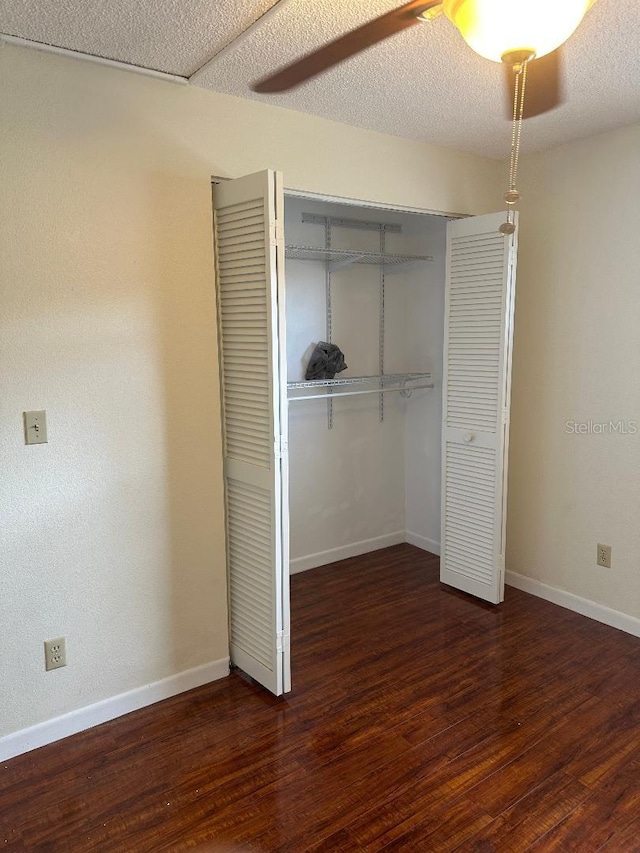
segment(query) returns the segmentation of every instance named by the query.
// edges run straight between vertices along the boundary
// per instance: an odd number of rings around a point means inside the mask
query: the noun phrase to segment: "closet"
[[[214,186],[214,210],[229,592],[231,661],[278,695],[290,689],[289,574],[405,540],[441,554],[442,581],[497,604],[502,599],[511,352],[516,240],[498,233],[505,213],[447,221],[447,217],[362,207],[284,193],[280,173],[264,172]],[[305,368],[317,341],[333,341],[344,353],[348,368],[331,379],[305,380]]]
[[[405,214],[285,196],[287,378],[289,407],[290,567],[293,572],[408,540],[431,550],[437,549],[440,537],[440,381],[442,369],[446,225],[446,217]],[[329,381],[304,382],[304,373],[315,342],[329,339],[343,350],[348,368]]]

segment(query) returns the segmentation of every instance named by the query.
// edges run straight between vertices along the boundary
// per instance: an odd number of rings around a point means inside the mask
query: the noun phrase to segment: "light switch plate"
[[[46,411],[38,411],[24,412],[25,443],[29,445],[47,443]]]

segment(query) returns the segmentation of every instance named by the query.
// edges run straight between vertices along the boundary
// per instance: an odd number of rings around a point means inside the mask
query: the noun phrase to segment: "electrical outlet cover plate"
[[[611,568],[611,546],[598,543],[597,546],[597,565],[607,568]]]
[[[45,668],[47,671],[66,666],[66,641],[64,637],[58,637],[44,642],[45,654]]]

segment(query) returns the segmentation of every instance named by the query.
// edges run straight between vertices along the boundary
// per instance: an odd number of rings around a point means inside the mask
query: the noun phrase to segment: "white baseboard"
[[[418,534],[407,531],[405,536],[405,540],[407,543],[415,546],[433,554],[440,556],[440,542],[428,538]]]
[[[406,540],[405,531],[403,530],[353,543],[343,546],[297,558],[290,561],[290,574],[294,574],[348,558],[395,545],[404,543]]]
[[[610,608],[561,589],[550,586],[538,580],[527,577],[507,570],[505,577],[506,584],[541,598],[595,620],[633,635],[640,637],[640,619]]]
[[[0,738],[0,762],[93,727],[131,712],[229,675],[229,658],[223,658],[188,670],[152,683],[100,701]]]

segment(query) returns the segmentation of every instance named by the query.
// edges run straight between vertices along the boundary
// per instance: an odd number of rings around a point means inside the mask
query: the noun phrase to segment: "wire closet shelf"
[[[323,399],[378,393],[379,394],[397,390],[404,397],[409,397],[413,391],[434,388],[433,382],[428,382],[431,378],[431,373],[404,373],[314,380],[296,381],[287,383],[289,401],[300,400]],[[298,391],[312,391],[317,388],[318,392],[299,394]],[[378,387],[365,387],[374,385]]]
[[[288,401],[322,399],[327,401],[327,425],[330,430],[333,425],[333,401],[339,397],[375,394],[379,396],[379,419],[384,420],[384,393],[398,391],[402,397],[409,398],[413,391],[435,388],[429,372],[413,372],[386,374],[384,367],[385,345],[385,276],[423,267],[427,263],[433,261],[433,256],[401,253],[387,253],[386,248],[386,235],[402,233],[402,224],[327,216],[302,212],[302,223],[323,226],[326,246],[285,245],[285,257],[290,260],[320,262],[324,264],[326,281],[326,340],[332,343],[332,274],[340,270],[357,265],[377,266],[379,270],[379,374],[371,376],[340,377],[332,379],[311,380],[288,382],[287,387]],[[365,251],[351,248],[345,249],[334,248],[332,244],[332,228],[378,232],[379,242],[379,251]]]
[[[433,260],[433,256],[425,255],[409,255],[389,253],[359,251],[351,249],[342,249],[288,245],[285,249],[286,258],[293,260],[314,261],[322,261],[328,264],[330,272],[334,272],[342,268],[355,264],[382,266],[389,272],[395,271],[400,272],[416,265],[420,265]]]

